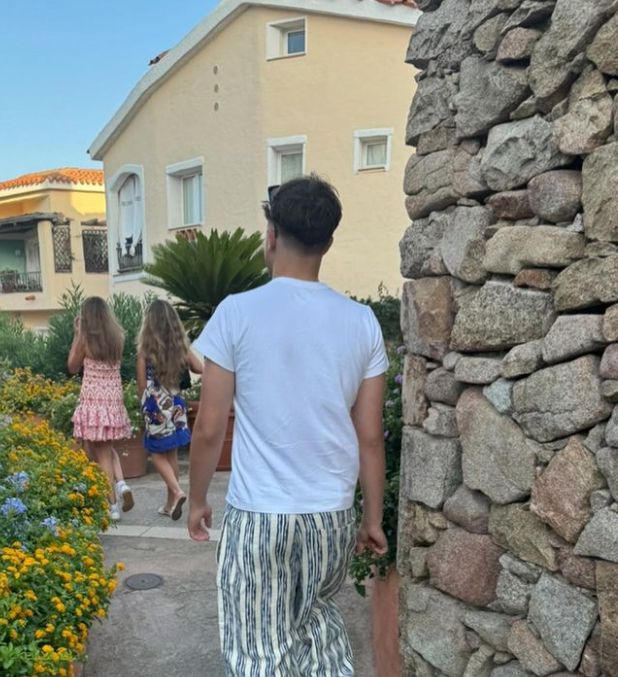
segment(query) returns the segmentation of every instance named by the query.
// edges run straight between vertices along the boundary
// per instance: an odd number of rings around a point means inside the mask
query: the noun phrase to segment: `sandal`
[[[173,521],[177,521],[182,515],[182,508],[187,499],[186,495],[182,495],[177,501],[171,509],[170,516]]]
[[[157,509],[157,513],[160,515],[165,516],[170,516],[170,512],[169,511],[165,506],[162,506]]]

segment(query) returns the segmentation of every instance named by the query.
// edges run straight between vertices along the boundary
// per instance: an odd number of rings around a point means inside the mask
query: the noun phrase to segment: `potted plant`
[[[207,235],[198,231],[194,240],[179,238],[153,247],[153,263],[145,264],[144,269],[149,275],[146,283],[164,290],[170,295],[191,339],[196,338],[219,304],[230,294],[246,291],[266,283],[270,278],[265,266],[262,247],[262,236],[258,233],[247,235],[241,227],[233,232],[219,232],[215,229]],[[231,441],[235,414],[231,411],[222,455],[218,470],[231,470]],[[190,424],[194,422],[199,406],[200,386],[193,389],[185,396],[189,404]]]
[[[262,236],[258,233],[247,235],[241,227],[233,232],[219,232],[214,228],[208,236],[198,231],[194,240],[178,238],[153,246],[153,262],[144,265],[145,272],[149,274],[146,283],[164,290],[173,298],[173,302],[191,338],[196,338],[214,312],[219,303],[230,294],[243,292],[262,285],[270,279],[265,266],[262,247]]]
[[[232,468],[232,447],[235,418],[233,409],[228,416],[228,421],[221,454],[217,467],[217,471],[230,471]],[[188,424],[190,429],[193,430],[198,411],[201,392],[201,380],[199,380],[183,392],[188,410]]]
[[[148,455],[143,443],[144,422],[140,398],[138,394],[136,381],[132,380],[126,383],[123,387],[124,404],[128,412],[133,434],[131,438],[117,441],[114,446],[119,456],[124,478],[133,478],[140,477],[146,474],[147,468]]]

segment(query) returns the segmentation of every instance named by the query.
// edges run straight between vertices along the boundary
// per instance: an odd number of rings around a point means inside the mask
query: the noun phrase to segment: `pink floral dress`
[[[79,439],[94,441],[107,441],[128,438],[132,436],[131,424],[124,404],[119,362],[113,363],[108,363],[85,357],[84,362],[84,369],[79,403],[73,415],[74,431],[74,436]]]

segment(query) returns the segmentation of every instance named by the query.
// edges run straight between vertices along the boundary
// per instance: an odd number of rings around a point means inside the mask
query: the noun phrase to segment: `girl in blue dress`
[[[167,486],[167,500],[158,512],[177,521],[181,516],[186,497],[179,483],[177,448],[188,444],[191,438],[187,422],[187,406],[180,393],[180,383],[184,372],[189,369],[195,373],[202,373],[202,361],[191,352],[186,334],[176,311],[167,301],[156,299],[146,309],[138,339],[137,376],[138,389],[142,394],[141,400],[145,426],[144,445],[150,455],[154,465]]]

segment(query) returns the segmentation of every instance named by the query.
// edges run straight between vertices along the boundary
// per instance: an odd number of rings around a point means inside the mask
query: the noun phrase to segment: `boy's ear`
[[[276,244],[277,238],[275,232],[274,226],[269,223],[267,228],[266,235],[266,245],[268,251],[274,251],[276,248]]]

